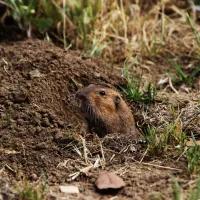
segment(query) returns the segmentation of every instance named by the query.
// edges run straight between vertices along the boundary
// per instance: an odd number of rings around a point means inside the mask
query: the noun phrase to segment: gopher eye
[[[105,96],[105,91],[101,91],[98,93],[102,96]]]

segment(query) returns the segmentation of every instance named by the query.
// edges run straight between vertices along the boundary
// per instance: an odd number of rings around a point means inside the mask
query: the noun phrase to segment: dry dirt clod
[[[48,118],[45,118],[40,122],[41,126],[46,127],[48,127],[50,124]]]
[[[0,200],[11,200],[12,198],[8,195],[5,193],[1,192],[0,195]]]
[[[34,174],[31,174],[29,178],[31,181],[35,181],[39,179],[38,178],[37,174],[33,173]]]
[[[36,132],[39,133],[42,131],[42,128],[39,126],[36,127]]]
[[[99,176],[95,184],[96,186],[99,190],[114,189],[119,189],[125,186],[125,183],[122,178],[121,178],[114,173],[112,172],[102,172]]]
[[[44,74],[41,74],[39,70],[37,69],[30,71],[29,74],[28,74],[31,79],[35,78],[39,78],[44,76]]]
[[[4,97],[8,96],[9,93],[7,89],[3,87],[0,87],[0,97]]]
[[[8,106],[12,106],[13,104],[14,103],[9,100],[7,100],[6,102],[5,100],[5,105]]]
[[[17,119],[17,124],[21,126],[24,124],[24,120],[22,119]]]
[[[42,142],[38,144],[33,148],[36,150],[40,150],[48,148],[47,147],[46,143],[44,142]]]
[[[23,91],[17,91],[13,93],[13,102],[16,103],[21,103],[26,101],[27,99],[28,101],[28,97],[27,94]]]
[[[50,195],[46,197],[46,200],[56,200],[58,199],[54,196]]]

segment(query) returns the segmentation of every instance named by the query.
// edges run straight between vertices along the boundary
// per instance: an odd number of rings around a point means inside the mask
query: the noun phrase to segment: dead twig
[[[177,94],[179,94],[179,92],[174,88],[172,83],[171,78],[172,77],[168,76],[169,81],[169,85],[172,90]]]
[[[163,166],[150,163],[138,162],[137,160],[136,162],[141,164],[155,167],[163,169],[172,170],[178,171],[182,171],[182,169],[179,169],[171,167]]]

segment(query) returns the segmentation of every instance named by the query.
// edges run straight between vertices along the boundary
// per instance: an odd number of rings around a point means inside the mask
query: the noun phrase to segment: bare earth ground
[[[190,186],[189,181],[195,179],[187,173],[187,163],[185,158],[176,153],[157,157],[146,156],[141,164],[139,162],[145,151],[141,144],[136,144],[131,135],[126,136],[120,135],[107,137],[102,142],[102,149],[98,140],[85,135],[84,126],[78,115],[73,96],[78,89],[93,83],[105,83],[117,87],[126,83],[117,69],[113,71],[100,59],[82,59],[78,53],[65,51],[46,42],[37,40],[28,40],[23,42],[5,43],[0,44],[0,170],[0,192],[4,192],[8,197],[17,199],[18,197],[11,194],[24,178],[31,181],[40,181],[45,173],[47,178],[47,193],[57,197],[66,196],[66,199],[109,199],[114,196],[118,199],[172,199],[172,184],[171,175],[177,176],[184,190]],[[139,105],[132,105],[136,120],[139,124],[152,123],[160,125],[159,112],[169,120],[168,112],[172,103],[182,109],[182,119],[188,122],[183,125],[183,129],[192,130],[196,133],[200,130],[199,126],[200,118],[199,112],[198,101],[200,96],[198,90],[199,84],[197,80],[195,92],[188,94],[173,95],[165,92],[158,95],[162,102],[150,106],[148,111],[143,110]],[[93,186],[99,173],[104,170],[114,171],[124,179],[126,186],[116,194],[99,194]],[[82,173],[74,180],[70,181],[70,175],[94,163],[99,158],[103,161],[101,166],[90,171],[86,174]],[[79,187],[80,194],[73,196],[61,194],[58,189],[58,185],[75,185]],[[163,71],[157,71],[155,66],[151,65],[152,69],[144,71],[144,76],[150,78],[154,76],[156,80],[160,78],[166,66],[162,66]],[[194,130],[188,117],[196,116],[197,124]],[[88,150],[87,159],[83,155],[84,144]],[[101,157],[104,152],[105,160]],[[7,181],[10,186],[5,187]]]

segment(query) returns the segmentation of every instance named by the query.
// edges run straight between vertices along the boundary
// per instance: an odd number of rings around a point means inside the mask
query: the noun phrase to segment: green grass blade
[[[189,77],[192,79],[200,72],[200,67],[197,67],[190,75]]]
[[[186,81],[188,79],[186,75],[182,70],[180,66],[179,66],[177,62],[175,62],[174,65],[173,65],[178,74],[179,78],[184,81]]]
[[[196,38],[198,45],[200,45],[200,37],[194,26],[190,17],[188,13],[186,15],[187,21],[188,21],[192,31],[194,34]]]
[[[181,199],[180,196],[180,186],[177,180],[174,176],[172,176],[173,186],[173,197],[174,195],[173,199],[176,200],[180,200]]]
[[[199,200],[200,198],[200,174],[199,176],[197,186],[195,197],[195,200]]]

